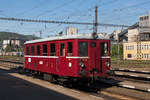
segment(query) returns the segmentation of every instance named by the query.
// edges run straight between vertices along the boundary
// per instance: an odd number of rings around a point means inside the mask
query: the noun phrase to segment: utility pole
[[[95,17],[94,26],[93,30],[94,28],[93,33],[95,33],[97,34],[98,24],[98,6],[96,4],[95,11]]]
[[[141,35],[139,35],[141,34],[137,35],[137,60],[141,60]]]
[[[42,31],[40,29],[40,38],[42,38]]]
[[[117,47],[118,51],[117,49],[118,52],[117,59],[118,57],[117,62],[119,68],[120,66],[120,59],[121,61],[120,56],[120,38],[118,33],[117,36]],[[121,29],[121,33],[123,30],[123,26]]]

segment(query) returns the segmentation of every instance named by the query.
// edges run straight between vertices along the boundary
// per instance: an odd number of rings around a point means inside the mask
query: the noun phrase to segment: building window
[[[143,19],[143,17],[140,17],[141,22]]]
[[[146,45],[144,45],[144,50],[146,50]]]
[[[37,45],[36,49],[36,53],[39,57],[40,53],[40,45]]]
[[[29,47],[26,47],[26,55],[29,55]]]
[[[146,45],[146,50],[148,50],[148,45]]]
[[[141,47],[142,51],[144,48],[144,46],[142,44]]]
[[[73,49],[72,42],[68,42],[68,56],[72,56],[73,54],[73,50],[72,52]]]
[[[146,58],[148,59],[149,55],[150,54],[146,54]]]
[[[65,47],[64,43],[61,43],[60,46],[60,56],[65,56]]]
[[[144,58],[144,54],[142,54],[142,58]]]
[[[43,56],[47,56],[47,44],[43,44]]]
[[[35,53],[34,46],[31,46],[31,55],[35,55],[33,54]]]
[[[134,50],[134,45],[130,45],[132,46],[126,46],[126,50]]]
[[[130,54],[127,55],[128,58],[132,58],[132,55]]]
[[[53,43],[51,44],[50,45],[50,56],[55,56],[55,44]]]
[[[150,51],[150,45],[149,43],[148,48]]]
[[[148,58],[150,58],[150,54],[148,54]]]

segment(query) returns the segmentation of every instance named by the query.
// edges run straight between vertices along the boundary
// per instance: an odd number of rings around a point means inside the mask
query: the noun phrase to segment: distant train
[[[52,37],[41,39],[29,41],[28,40],[25,44],[25,69],[31,72],[35,72],[43,75],[44,79],[51,81],[59,79],[67,79],[72,81],[91,80],[102,77],[109,77],[108,73],[110,72],[110,40],[106,39],[105,38],[101,36],[97,37],[94,37],[90,34],[79,34],[75,35],[68,35]]]

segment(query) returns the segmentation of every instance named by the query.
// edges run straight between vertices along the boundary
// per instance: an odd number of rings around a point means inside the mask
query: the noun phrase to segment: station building
[[[141,41],[140,43],[138,42],[134,42],[124,43],[123,45],[124,53],[123,51],[124,55],[123,53],[124,57],[124,60],[150,60],[150,41]]]

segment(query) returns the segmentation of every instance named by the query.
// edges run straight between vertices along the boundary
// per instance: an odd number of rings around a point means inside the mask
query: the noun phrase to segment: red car
[[[25,69],[30,71],[33,72],[39,73],[44,75],[44,78],[51,81],[55,78],[55,79],[62,78],[74,80],[83,79],[91,79],[101,77],[108,77],[108,73],[106,73],[110,71],[110,40],[106,39],[103,37],[98,37],[97,39],[93,39],[92,35],[86,34],[80,34],[76,35],[68,35],[52,37],[41,39],[29,41],[28,40],[25,44]]]

